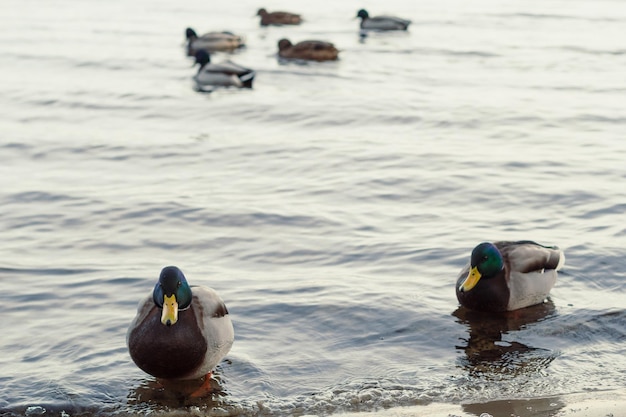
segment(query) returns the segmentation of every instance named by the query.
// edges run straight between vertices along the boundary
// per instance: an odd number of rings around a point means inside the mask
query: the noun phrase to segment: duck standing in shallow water
[[[287,39],[281,39],[278,43],[278,54],[281,58],[290,59],[295,59],[321,61],[337,60],[339,51],[332,43],[314,40],[303,41],[294,45]]]
[[[234,341],[234,331],[227,308],[215,290],[201,286],[190,287],[181,270],[173,265],[163,268],[154,290],[139,303],[137,313],[128,330],[126,339],[130,355],[135,364],[145,372],[158,378],[183,380],[198,379],[206,376],[203,385],[191,396],[201,396],[210,392],[210,378],[215,367],[229,351]]]
[[[195,53],[195,64],[199,64],[200,67],[194,79],[200,88],[207,86],[230,86],[242,88],[252,88],[253,81],[256,74],[255,71],[241,66],[230,61],[225,61],[218,64],[214,64],[210,63],[210,56],[205,50],[201,50]]]
[[[493,312],[511,311],[543,302],[556,282],[557,272],[563,265],[565,261],[564,253],[557,247],[544,246],[532,241],[518,241],[516,242],[484,242],[475,247],[472,252],[470,262],[461,272],[456,284],[456,296],[461,305],[471,310]]]
[[[188,56],[194,56],[197,51],[204,50],[209,52],[226,51],[232,51],[238,48],[245,46],[245,40],[243,36],[236,35],[228,31],[216,32],[208,32],[199,37],[197,34],[192,28],[186,28],[187,50]]]
[[[273,25],[277,26],[286,25],[298,25],[303,21],[300,15],[292,13],[280,11],[269,12],[264,8],[258,9],[257,16],[261,17],[260,25],[263,26]]]
[[[411,22],[410,20],[389,16],[384,16],[370,17],[368,13],[364,8],[358,11],[356,18],[361,18],[360,28],[364,30],[376,30],[380,31],[401,30],[406,30]]]

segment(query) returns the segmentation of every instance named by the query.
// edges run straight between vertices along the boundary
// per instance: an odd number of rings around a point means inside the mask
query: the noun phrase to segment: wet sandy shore
[[[421,406],[389,409],[371,413],[361,413],[355,414],[364,416],[399,417],[417,416],[426,417],[444,416],[449,417],[474,417],[478,416],[487,417],[508,417],[512,416],[527,417],[613,417],[626,416],[626,388],[625,390],[597,392],[520,400],[503,400],[483,403],[463,404],[459,405],[435,403],[427,406]]]

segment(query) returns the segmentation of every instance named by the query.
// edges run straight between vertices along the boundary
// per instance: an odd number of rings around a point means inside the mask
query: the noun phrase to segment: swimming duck
[[[194,393],[198,395],[205,389],[210,391],[210,377],[214,368],[230,350],[234,340],[234,331],[228,311],[220,296],[211,288],[200,286],[190,286],[181,270],[173,265],[162,269],[159,279],[152,292],[140,301],[136,315],[129,327],[126,338],[131,358],[140,369],[158,378],[183,380],[196,379],[206,376],[203,385]]]
[[[337,60],[339,51],[332,43],[314,40],[303,41],[294,45],[287,39],[281,39],[278,43],[279,50],[278,55],[283,58],[290,59],[296,59],[320,61]]]
[[[224,51],[231,51],[241,47],[245,46],[245,40],[243,36],[236,35],[231,32],[226,31],[218,32],[209,32],[200,36],[191,28],[186,28],[187,50],[189,56],[194,56],[198,50],[204,50],[209,52]]]
[[[283,25],[299,25],[302,20],[300,15],[281,11],[269,12],[264,8],[260,8],[257,13],[257,16],[261,16],[260,26],[274,25],[278,26]]]
[[[460,304],[469,309],[479,311],[499,312],[516,310],[543,302],[556,282],[557,272],[563,265],[565,261],[564,253],[557,247],[544,246],[532,241],[519,241],[515,242],[484,242],[475,247],[472,252],[470,262],[461,272],[456,284],[456,295]]]
[[[200,68],[194,78],[198,86],[230,86],[242,88],[252,88],[252,83],[256,74],[255,71],[241,66],[230,61],[225,61],[218,64],[210,64],[210,56],[205,50],[198,50],[195,55],[195,64],[199,64]]]
[[[364,8],[358,11],[356,18],[361,18],[360,28],[366,30],[377,30],[381,31],[396,30],[406,30],[411,22],[410,20],[389,16],[370,17],[368,13]]]

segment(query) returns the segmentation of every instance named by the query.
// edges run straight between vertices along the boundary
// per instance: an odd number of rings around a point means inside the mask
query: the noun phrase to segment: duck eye
[[[177,287],[181,287],[182,284],[179,280],[177,283]]]

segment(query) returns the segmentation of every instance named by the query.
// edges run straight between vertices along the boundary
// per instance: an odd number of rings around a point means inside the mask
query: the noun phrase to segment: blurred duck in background
[[[227,31],[217,32],[208,32],[199,37],[197,34],[192,28],[186,28],[187,50],[188,56],[195,56],[197,51],[202,50],[209,52],[226,51],[231,51],[245,46],[245,38]]]
[[[281,11],[269,12],[264,8],[260,8],[256,15],[261,17],[260,24],[261,26],[276,25],[274,26],[289,25],[299,25],[302,21],[301,15]]]
[[[300,42],[294,45],[287,39],[282,38],[278,43],[279,57],[287,59],[295,59],[319,61],[324,61],[337,60],[339,51],[332,43],[315,40],[309,40]]]
[[[361,19],[360,28],[364,30],[389,31],[394,30],[406,30],[411,22],[410,20],[389,16],[384,16],[370,17],[368,13],[365,9],[358,10],[358,12],[356,17]]]
[[[195,55],[195,64],[201,65],[197,73],[194,78],[200,90],[204,90],[208,87],[227,87],[252,88],[253,81],[256,74],[254,70],[243,67],[231,61],[226,61],[216,64],[210,63],[210,56],[208,52],[203,50],[198,50]]]

